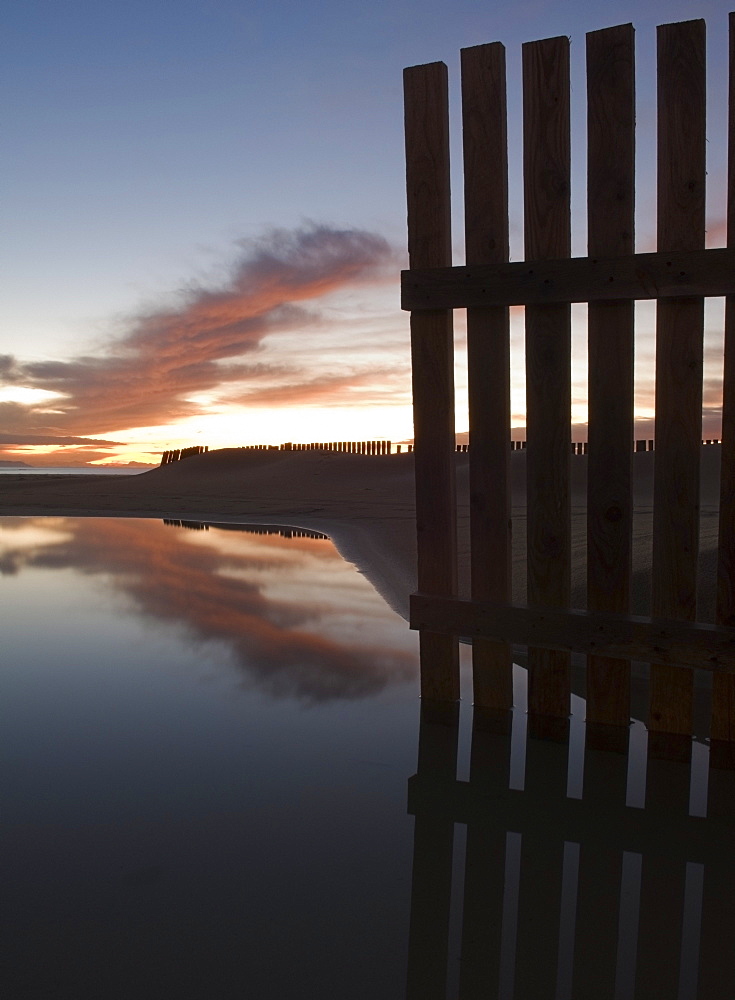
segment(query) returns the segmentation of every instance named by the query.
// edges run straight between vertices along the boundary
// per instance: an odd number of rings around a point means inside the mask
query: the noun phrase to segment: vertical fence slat
[[[452,597],[456,592],[457,561],[454,447],[455,437],[454,391],[454,354],[451,310],[411,314],[411,336],[418,561],[418,590]],[[411,268],[451,266],[448,86],[446,65],[440,62],[405,69],[404,78],[408,241],[409,259]],[[422,697],[439,700],[456,700],[459,696],[458,639],[423,631],[420,636]]]
[[[469,453],[472,599],[511,603],[510,458],[508,444],[510,436],[510,368],[509,313],[505,307],[467,309],[468,394],[471,449]],[[500,263],[509,260],[505,48],[496,43],[461,50],[466,264]],[[475,705],[502,710],[512,706],[512,668],[510,644],[477,638],[473,643],[473,684]]]
[[[588,562],[587,566],[588,608],[600,611],[629,612],[632,553],[632,469],[634,354],[634,302],[590,302],[588,310],[589,403],[588,497],[587,522]],[[588,161],[588,252],[590,256],[622,256],[634,253],[635,138],[634,30],[630,24],[587,33]],[[626,661],[589,656],[587,672],[587,722],[627,726],[630,714],[630,664]]]
[[[571,334],[569,304],[526,307],[526,326],[528,593],[529,605],[569,607],[571,586],[570,455],[571,425]],[[527,260],[568,257],[570,253],[570,116],[569,43],[566,36],[523,44],[524,169],[525,255]],[[532,733],[540,724],[540,717],[567,718],[570,704],[570,671],[568,653],[533,649],[529,651],[529,712]]]
[[[717,603],[717,619],[720,624],[735,626],[735,296],[731,295],[726,297],[722,424]],[[713,763],[731,761],[731,754],[723,752],[717,744],[735,741],[735,675],[716,674],[713,680],[711,734]],[[735,247],[735,13],[729,14],[729,94],[728,141],[727,247]]]
[[[703,336],[703,298],[684,298],[658,301],[656,331],[656,459],[654,473],[654,503],[652,591],[654,616],[695,620],[699,521],[699,472],[701,441]],[[705,26],[703,20],[658,26],[658,250],[690,250],[704,247],[705,167]],[[651,667],[651,696],[649,728],[655,732],[691,734],[693,679],[691,671],[657,665]]]

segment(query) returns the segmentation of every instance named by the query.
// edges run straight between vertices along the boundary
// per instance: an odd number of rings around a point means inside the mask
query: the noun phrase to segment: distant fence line
[[[323,451],[367,455],[402,454],[402,445],[397,445],[394,453],[391,441],[364,441],[359,442],[309,443],[305,444],[288,442],[277,445],[256,445],[242,446],[241,450],[272,451]],[[179,460],[208,452],[208,446],[193,446],[185,449],[164,451],[160,465],[166,465]],[[654,439],[637,439],[634,443],[635,452],[654,451]],[[587,455],[589,443],[585,442],[571,442],[571,451],[573,455]],[[510,440],[510,450],[525,450],[527,445],[526,440]],[[469,453],[470,444],[456,444],[456,453]],[[702,445],[721,445],[720,439],[702,439]],[[413,445],[407,444],[406,453],[413,453]]]
[[[289,451],[323,451],[367,455],[383,455],[392,454],[392,441],[366,441],[356,442],[299,443],[288,442],[280,446],[280,450]],[[401,445],[397,445],[397,453],[401,453]],[[412,445],[408,445],[408,450],[412,451]],[[272,446],[278,448],[279,446]]]
[[[401,454],[403,445],[398,444],[394,453],[392,441],[375,440],[370,441],[296,443],[288,442],[277,445],[270,445],[262,444],[243,446],[239,450],[264,451],[324,451],[373,456],[378,455]],[[208,452],[208,446],[194,446],[186,449],[164,451],[160,465],[168,464],[190,457]],[[413,444],[408,444],[405,449],[410,454],[413,450]]]
[[[253,534],[266,535],[275,535],[286,538],[298,538],[302,537],[323,540],[328,540],[329,536],[321,532],[299,528],[283,527],[272,525],[264,525],[217,522],[205,522],[168,518],[163,518],[163,524],[167,526],[179,527],[191,530],[204,531],[209,531],[210,527]]]
[[[190,530],[203,531],[208,531],[210,526],[205,523],[196,521],[177,519],[171,519],[163,518],[163,525],[185,528]]]
[[[179,461],[186,458],[205,453],[209,450],[207,446],[193,446],[182,449],[167,450],[163,452],[160,466]]]
[[[634,443],[634,452],[639,452],[654,451],[654,439],[636,439]],[[579,442],[571,442],[571,453],[575,455],[588,454],[588,441]],[[510,450],[525,450],[528,443],[524,440],[510,440]],[[467,453],[470,449],[470,444],[456,444],[456,452]],[[721,445],[721,439],[702,439],[702,445]]]

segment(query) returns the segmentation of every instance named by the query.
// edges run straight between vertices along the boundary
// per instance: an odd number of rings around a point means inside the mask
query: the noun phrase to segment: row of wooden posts
[[[280,446],[280,450],[291,451],[321,451],[368,455],[385,455],[392,454],[392,441],[379,440],[377,441],[309,443],[296,443],[288,442]],[[401,453],[402,445],[396,445],[396,453]],[[408,445],[407,450],[412,451],[412,445]]]
[[[374,441],[302,443],[285,442],[279,445],[272,445],[260,444],[244,446],[239,450],[258,451],[320,451],[346,453],[372,456],[379,455],[401,454],[403,445],[397,444],[393,453],[392,441],[376,440]],[[160,465],[164,465],[208,452],[208,446],[194,446],[178,450],[164,451]],[[409,443],[406,447],[406,453],[413,453],[413,445]]]
[[[242,446],[240,450],[261,451],[319,451],[369,455],[383,455],[392,454],[393,442],[382,440],[374,441],[348,442],[320,442],[300,443],[288,442],[277,445],[258,444]],[[400,454],[402,450],[402,445],[396,445],[396,454]],[[407,452],[413,451],[413,445],[407,445]]]
[[[275,525],[264,525],[221,522],[205,522],[167,518],[163,518],[164,525],[199,531],[209,531],[211,526],[222,530],[229,530],[252,534],[265,535],[275,535],[286,538],[308,538],[322,540],[328,540],[328,536],[323,533],[307,529],[287,527]]]
[[[208,452],[208,446],[191,446],[186,448],[169,450],[163,452],[160,465],[164,465],[174,463],[186,458],[202,454]]]
[[[654,439],[636,439],[634,443],[634,449],[636,453],[650,451],[654,451]],[[571,442],[571,448],[572,454],[579,455],[584,455],[588,454],[588,442]],[[526,450],[527,446],[526,440],[510,440],[510,451],[521,450]],[[470,451],[470,444],[456,444],[456,452],[461,453],[466,453]],[[702,439],[702,446],[722,444],[720,439]]]
[[[254,445],[244,446],[241,450],[274,451],[320,451],[368,455],[385,455],[392,454],[393,445],[391,441],[377,440],[376,441],[346,442],[322,442],[300,443],[288,442],[277,445]],[[403,447],[399,444],[396,448],[395,454],[400,454]],[[407,445],[407,452],[412,452],[414,445]]]
[[[254,445],[246,446],[241,450],[278,451],[311,451],[316,450],[367,455],[379,455],[392,454],[392,443],[388,441],[367,441],[363,442],[349,442],[300,444],[290,442],[279,445]],[[160,465],[167,464],[208,452],[208,446],[193,446],[184,449],[164,451]],[[635,452],[654,451],[654,440],[635,440]],[[571,442],[572,454],[586,455],[588,451],[588,442]],[[526,440],[511,440],[510,450],[525,450],[527,445]],[[456,444],[456,453],[468,453],[470,449],[469,444]],[[720,444],[718,439],[702,440],[703,445]],[[412,453],[413,445],[407,444],[405,453]],[[395,454],[401,454],[402,447],[399,443],[396,447]]]

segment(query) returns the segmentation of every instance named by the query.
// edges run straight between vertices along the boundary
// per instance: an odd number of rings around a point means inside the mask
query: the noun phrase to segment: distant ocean
[[[149,471],[153,466],[149,468],[124,468],[98,467],[94,468],[88,467],[8,467],[0,466],[0,475],[5,474],[36,474],[57,475],[62,474],[77,475],[81,474],[98,475],[134,475]]]

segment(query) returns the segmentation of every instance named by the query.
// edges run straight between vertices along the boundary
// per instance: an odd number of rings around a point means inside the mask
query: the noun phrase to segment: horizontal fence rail
[[[673,666],[682,666],[718,672],[735,672],[735,630],[724,626],[604,612],[508,606],[472,601],[463,601],[415,594],[410,597],[410,616],[413,629],[429,628],[446,634],[501,638],[514,644],[600,656],[620,657]]]
[[[644,253],[609,259],[579,258],[515,262],[494,266],[471,266],[403,271],[401,275],[401,305],[404,310],[424,310],[582,302],[679,298],[686,296],[724,296],[732,293],[735,268],[735,250],[723,248],[672,253]]]

